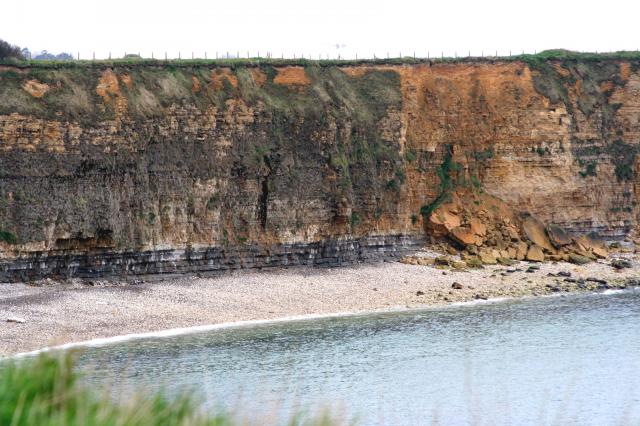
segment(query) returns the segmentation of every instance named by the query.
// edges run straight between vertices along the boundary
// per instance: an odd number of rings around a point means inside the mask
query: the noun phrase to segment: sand
[[[430,307],[480,299],[511,298],[580,291],[602,291],[608,288],[624,287],[629,280],[640,276],[635,255],[624,255],[632,259],[632,267],[618,272],[605,260],[581,266],[564,263],[538,263],[539,270],[526,272],[531,264],[524,262],[511,266],[494,266],[463,271],[391,262],[357,265],[333,269],[299,268],[262,271],[241,271],[213,277],[182,276],[144,282],[133,285],[129,283],[73,280],[65,282],[46,281],[34,284],[0,284],[0,355],[5,356],[36,350],[45,347],[128,334],[240,321],[265,320],[294,316]],[[565,281],[566,277],[549,276],[560,272],[569,272],[572,279],[596,278],[608,282],[604,284],[591,280],[582,283]],[[452,288],[454,283],[461,284],[461,289]],[[8,322],[9,318],[25,322]]]

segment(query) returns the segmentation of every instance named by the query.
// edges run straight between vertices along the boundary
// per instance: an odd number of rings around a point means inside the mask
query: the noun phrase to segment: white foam
[[[288,316],[270,319],[248,320],[178,328],[167,329],[153,332],[135,333],[128,334],[104,338],[98,338],[84,341],[74,342],[53,346],[48,346],[34,351],[19,353],[12,356],[16,358],[32,356],[51,351],[58,350],[63,350],[81,347],[96,347],[138,339],[175,337],[175,336],[205,332],[223,329],[245,327],[266,324],[286,322],[314,320],[316,319],[346,317],[388,312],[399,312],[412,310],[416,308],[407,308],[397,307],[378,310],[368,311],[351,311],[323,314],[311,314]]]
[[[625,292],[625,290],[621,289],[608,289],[604,291],[599,294],[606,295],[610,295],[617,294]]]
[[[365,311],[350,311],[322,314],[309,314],[290,316],[268,319],[249,320],[167,329],[158,331],[128,334],[104,338],[100,338],[45,347],[37,350],[15,354],[13,358],[29,357],[52,351],[63,350],[82,347],[97,347],[139,339],[172,337],[231,328],[247,327],[265,324],[332,318],[359,316],[380,313],[408,312],[415,311],[436,310],[452,306],[471,306],[479,304],[496,303],[514,299],[513,298],[499,297],[501,298],[480,299],[464,302],[431,306],[401,307],[394,307]]]

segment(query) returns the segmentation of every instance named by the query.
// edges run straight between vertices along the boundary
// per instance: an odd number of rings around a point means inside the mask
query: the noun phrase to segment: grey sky
[[[300,0],[154,1],[114,0],[98,2],[89,0],[7,0],[2,7],[4,16],[0,38],[33,50],[66,51],[88,58],[95,52],[97,57],[121,56],[126,52],[163,57],[165,52],[175,58],[181,50],[183,58],[190,57],[192,50],[197,57],[214,56],[216,51],[242,54],[271,51],[277,56],[324,55],[353,57],[356,53],[360,56],[411,55],[415,52],[419,56],[459,53],[488,54],[541,50],[560,47],[587,51],[634,50],[640,47],[636,21],[640,7],[637,2],[626,0],[584,1],[541,0],[524,2],[495,0],[475,1],[376,1],[318,0],[311,2]]]

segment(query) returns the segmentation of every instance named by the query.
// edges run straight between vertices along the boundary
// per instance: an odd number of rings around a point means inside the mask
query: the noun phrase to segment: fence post
[[[92,58],[95,62],[95,52],[93,52]]]
[[[181,53],[179,50],[179,55],[178,59],[181,60]]]
[[[109,52],[109,60],[111,60],[111,52]]]
[[[194,53],[192,50],[192,61],[194,58]]]

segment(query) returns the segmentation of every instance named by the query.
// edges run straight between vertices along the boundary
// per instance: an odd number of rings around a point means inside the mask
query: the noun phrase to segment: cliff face
[[[263,260],[296,246],[299,259],[312,258],[328,244],[356,240],[356,252],[373,239],[371,251],[387,252],[401,242],[410,245],[424,238],[423,214],[440,194],[444,179],[495,195],[516,208],[575,232],[597,231],[604,236],[620,237],[633,232],[637,225],[638,145],[640,141],[640,64],[612,60],[595,62],[570,61],[446,63],[336,67],[153,67],[0,69],[0,265],[7,280],[15,276],[10,270],[19,270],[22,278],[81,265],[100,273],[106,263],[137,263],[118,254],[147,252],[153,259],[179,252],[181,261],[196,253],[210,269],[233,252],[246,261],[248,252],[260,252]],[[57,258],[55,269],[44,264]]]

